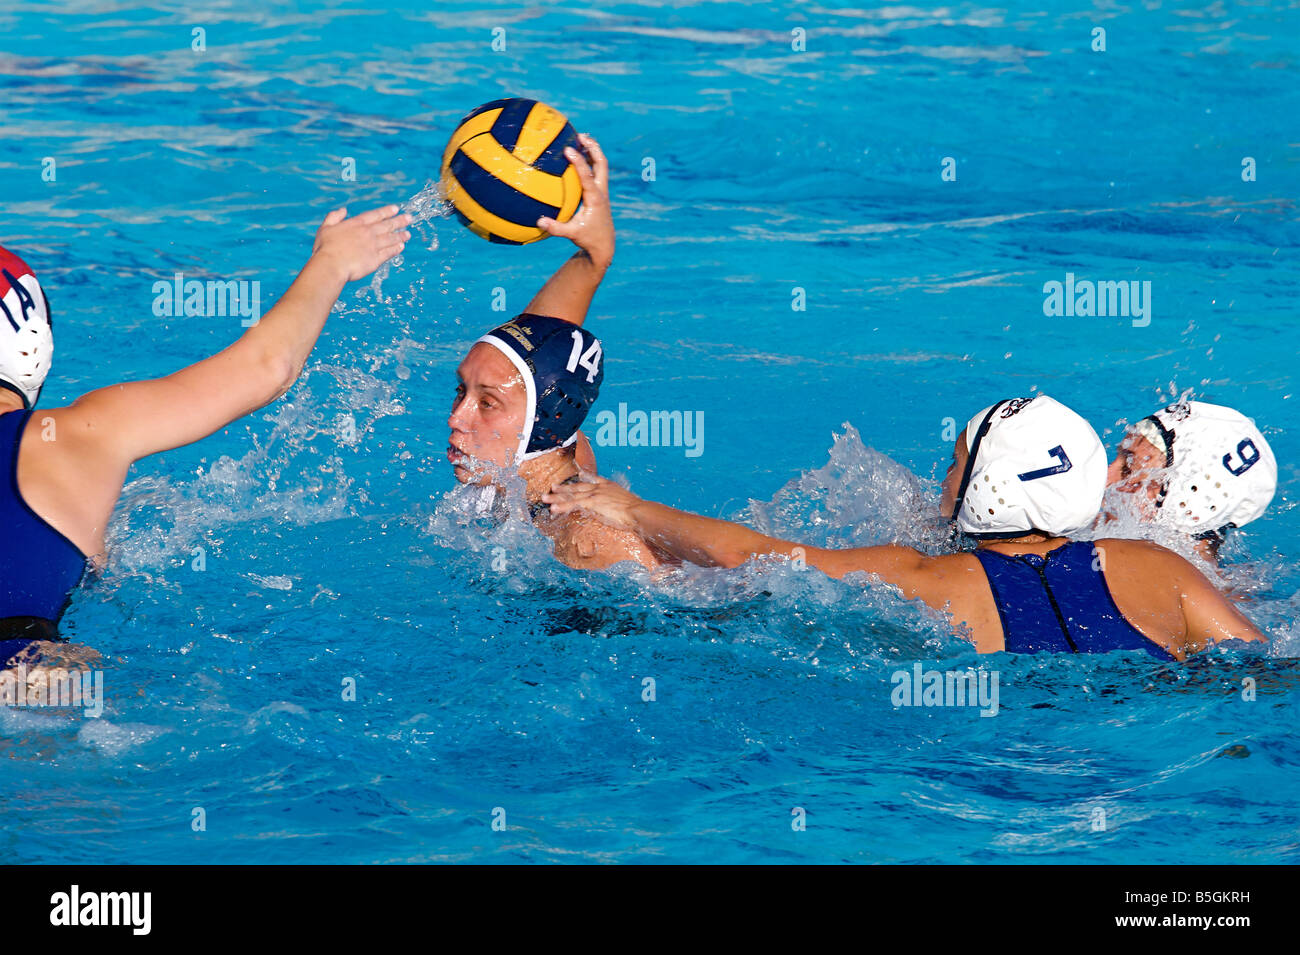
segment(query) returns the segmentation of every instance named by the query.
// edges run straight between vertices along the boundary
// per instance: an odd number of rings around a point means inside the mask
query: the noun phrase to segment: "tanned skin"
[[[344,208],[331,212],[317,231],[312,254],[296,280],[271,310],[226,349],[165,377],[113,385],[87,393],[66,407],[37,409],[28,421],[20,444],[17,471],[19,489],[30,507],[95,563],[103,563],[105,531],[131,466],[148,456],[198,441],[283,396],[297,379],[345,283],[365,277],[403,249],[411,219],[392,204],[348,219]],[[23,409],[20,398],[10,391],[0,389],[0,413]]]
[[[526,387],[512,363],[497,350],[484,344],[475,344],[457,368],[457,387],[448,421],[450,433],[446,456],[459,483],[482,485],[497,483],[499,471],[513,468],[527,410]],[[608,162],[596,140],[585,134],[578,137],[591,162],[576,149],[566,148],[566,156],[577,171],[583,188],[582,208],[565,224],[545,217],[537,225],[551,235],[568,238],[579,248],[532,298],[525,311],[564,320],[580,326],[585,322],[592,300],[614,257],[615,233],[608,195]],[[633,531],[613,527],[592,517],[573,513],[559,515],[544,507],[535,519],[537,528],[553,540],[555,557],[569,566],[584,569],[601,569],[629,559],[653,570],[672,562]],[[518,465],[528,503],[540,503],[544,492],[580,473],[589,480],[595,477],[595,459],[587,439],[580,434],[576,445],[554,450]]]
[[[900,588],[902,593],[948,615],[955,626],[967,628],[979,653],[1005,650],[1003,629],[986,575],[974,554],[961,553],[931,556],[901,545],[826,550],[764,535],[740,524],[702,517],[641,499],[615,483],[598,478],[594,483],[557,485],[543,498],[557,515],[583,510],[614,526],[636,534],[653,546],[677,558],[704,566],[735,567],[758,555],[791,555],[798,550],[806,563],[837,579],[854,572],[867,574]],[[1189,561],[1151,542],[1116,539],[1095,541],[1105,580],[1121,613],[1139,632],[1180,660],[1221,640],[1262,641],[1266,639]],[[980,542],[979,548],[1006,554],[1045,554],[1069,542],[1067,538],[1032,533],[1016,539]],[[964,431],[955,442],[952,461],[944,481],[941,508],[950,515],[968,455]]]

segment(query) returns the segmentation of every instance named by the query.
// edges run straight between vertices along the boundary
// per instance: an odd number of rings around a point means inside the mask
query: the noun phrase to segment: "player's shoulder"
[[[651,549],[640,536],[633,532],[612,527],[577,511],[564,515],[551,517],[544,531],[554,540],[554,551],[556,558],[573,567],[590,568],[603,568],[625,560],[632,560],[647,566],[658,563]]]
[[[1120,538],[1106,538],[1093,541],[1094,549],[1100,554],[1107,570],[1113,570],[1140,578],[1147,577],[1164,580],[1185,578],[1196,569],[1186,558],[1172,550],[1155,542],[1147,540]]]
[[[1108,555],[1124,560],[1151,560],[1161,562],[1185,562],[1184,558],[1162,545],[1150,540],[1119,538],[1102,538],[1092,541],[1094,548]]]
[[[980,570],[981,566],[979,560],[973,551],[963,551],[930,555],[913,550],[918,566],[923,570],[946,574],[961,573]]]
[[[69,453],[82,458],[106,441],[101,429],[97,427],[93,417],[87,414],[86,409],[73,405],[50,408],[37,408],[33,410],[26,424],[23,439],[24,454],[30,459],[52,459],[66,457]]]

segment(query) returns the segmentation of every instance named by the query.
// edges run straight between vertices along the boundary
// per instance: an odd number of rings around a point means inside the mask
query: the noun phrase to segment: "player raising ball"
[[[598,339],[583,327],[592,299],[613,260],[616,236],[608,196],[608,162],[595,138],[577,134],[563,115],[536,101],[515,99],[490,103],[467,115],[453,135],[444,156],[441,188],[460,219],[477,235],[501,244],[528,244],[551,235],[568,238],[579,248],[536,293],[524,312],[475,341],[457,368],[457,387],[448,421],[450,432],[447,456],[458,482],[482,488],[481,507],[485,511],[502,505],[507,473],[523,479],[526,508],[539,529],[554,541],[556,557],[572,567],[600,568],[628,559],[653,569],[663,563],[661,556],[635,533],[612,528],[586,515],[552,516],[540,497],[554,485],[573,482],[596,467],[579,429],[596,400],[603,377],[603,349]]]

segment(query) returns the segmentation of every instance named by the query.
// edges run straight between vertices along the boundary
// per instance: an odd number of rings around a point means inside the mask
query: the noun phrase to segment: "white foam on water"
[[[137,748],[154,739],[171,731],[167,728],[140,723],[130,723],[116,724],[101,718],[84,722],[77,734],[77,741],[110,757],[119,756],[128,751]]]
[[[264,439],[250,428],[251,449],[236,459],[225,454],[190,477],[148,475],[134,480],[125,486],[107,534],[109,575],[149,573],[172,565],[178,556],[189,560],[196,546],[222,531],[245,524],[269,521],[303,526],[352,515],[353,480],[348,476],[342,451],[362,452],[365,433],[381,418],[406,413],[393,384],[359,370],[318,364],[305,372],[289,398],[276,404],[264,416],[273,426]],[[328,399],[317,399],[312,390],[313,381],[332,379],[340,385]]]

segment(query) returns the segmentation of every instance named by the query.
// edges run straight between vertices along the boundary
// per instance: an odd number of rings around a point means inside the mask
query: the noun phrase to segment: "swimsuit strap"
[[[40,618],[53,623],[60,618],[74,590],[89,568],[89,561],[68,538],[32,509],[24,497],[18,482],[18,466],[20,451],[32,411],[15,411],[0,415],[0,618]]]

